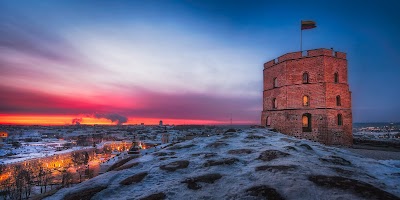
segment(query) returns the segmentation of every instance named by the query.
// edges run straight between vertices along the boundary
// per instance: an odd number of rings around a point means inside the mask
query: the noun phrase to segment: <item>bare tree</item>
[[[89,155],[87,151],[83,151],[85,152],[82,152],[83,156],[83,164],[86,165],[88,164],[89,160]]]
[[[73,180],[73,176],[72,173],[71,173],[66,170],[64,170],[62,174],[62,186],[64,187],[68,187],[72,184]]]
[[[42,184],[44,187],[44,192],[48,191],[47,190],[47,187],[50,183],[51,185],[51,182],[54,177],[52,175],[51,170],[47,169],[49,170],[44,170],[44,175],[42,181],[43,181]]]
[[[18,164],[15,168],[15,177],[14,175],[15,181],[15,190],[16,196],[15,194],[16,199],[22,199],[23,197],[24,192],[27,190],[27,187],[29,179],[29,172],[19,165]]]
[[[0,174],[1,174],[5,175],[6,179],[1,182],[0,185],[0,197],[3,197],[3,199],[7,199],[10,195],[12,187],[12,176],[8,176],[5,174],[10,173],[6,166],[4,165],[0,165]]]
[[[5,196],[7,195],[6,189],[6,186],[4,182],[7,180],[3,180],[5,181],[0,182],[0,196],[4,196],[3,197],[5,200]],[[2,164],[0,164],[0,174],[1,176],[4,172],[5,175],[6,171],[6,166]]]
[[[43,166],[39,166],[38,181],[40,188],[40,193],[43,193],[44,179],[45,173],[46,173],[44,168]]]
[[[38,183],[38,178],[40,170],[40,168],[42,165],[42,163],[41,162],[37,160],[34,160],[30,162],[25,166],[25,170],[29,173],[26,175],[27,185],[25,186],[26,190],[25,189],[26,196],[28,199],[31,194],[32,188],[35,184],[35,182]]]

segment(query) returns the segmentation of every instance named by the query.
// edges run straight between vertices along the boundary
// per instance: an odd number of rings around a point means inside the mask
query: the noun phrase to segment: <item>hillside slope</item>
[[[399,199],[400,193],[400,160],[380,161],[362,157],[344,150],[305,140],[298,139],[263,129],[247,129],[239,132],[231,132],[220,135],[196,138],[130,161],[115,170],[104,174],[70,188],[64,188],[46,199],[174,199],[263,199],[267,198],[272,199]]]

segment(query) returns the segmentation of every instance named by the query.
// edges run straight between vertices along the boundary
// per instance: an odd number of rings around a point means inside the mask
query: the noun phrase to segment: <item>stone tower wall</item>
[[[270,127],[274,128],[283,133],[297,137],[304,138],[327,144],[352,145],[352,124],[351,101],[351,94],[348,83],[346,54],[341,52],[335,52],[330,49],[307,50],[306,54],[299,52],[288,53],[264,64],[264,74],[263,109],[261,119],[261,125],[267,125],[267,117],[270,117]],[[311,114],[311,130],[307,131],[303,131],[302,116],[306,113]],[[303,95],[309,96],[309,106],[303,106]],[[303,83],[303,73],[308,73],[309,79],[308,83]],[[342,115],[342,125],[338,125],[338,114]],[[337,96],[340,95],[340,106],[337,105]],[[335,73],[338,73],[338,82],[335,82]],[[274,108],[273,99],[276,98],[276,108]],[[277,80],[274,87],[274,79]]]

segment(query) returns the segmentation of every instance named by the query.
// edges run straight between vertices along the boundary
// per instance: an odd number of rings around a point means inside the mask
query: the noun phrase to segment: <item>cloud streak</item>
[[[93,102],[79,98],[67,98],[50,94],[35,92],[13,88],[0,87],[0,93],[5,94],[0,97],[0,113],[19,114],[23,115],[28,114],[55,115],[63,114],[66,115],[83,115],[92,116],[98,118],[105,118],[118,123],[125,123],[128,118],[164,118],[186,119],[207,120],[228,121],[231,112],[235,119],[245,121],[258,121],[259,108],[261,105],[261,99],[259,98],[241,96],[233,97],[216,96],[207,94],[191,93],[182,94],[166,93],[160,93],[143,90],[124,94],[125,96],[120,96],[118,101],[113,101],[105,99],[103,103]],[[134,100],[135,104],[124,104],[124,102],[132,102]]]
[[[127,122],[128,120],[129,119],[125,116],[119,115],[121,114],[113,113],[95,113],[93,116],[93,117],[101,119],[102,118],[110,120],[112,122],[118,123],[116,124],[118,125],[122,125],[122,124]]]
[[[38,22],[28,19],[29,18],[4,9],[0,9],[3,12],[0,15],[0,50],[3,56],[5,53],[13,53],[17,52],[27,56],[40,58],[46,60],[72,64],[69,66],[76,66],[80,59],[77,49],[68,44],[66,40],[58,34],[49,30],[44,27],[40,26]]]
[[[262,102],[257,88],[261,88],[262,84],[252,78],[252,73],[257,72],[257,68],[247,69],[256,62],[249,53],[225,46],[215,48],[215,41],[177,29],[169,27],[161,27],[164,31],[160,32],[152,27],[138,24],[135,29],[127,28],[108,29],[102,32],[98,27],[69,32],[68,36],[63,37],[23,21],[14,21],[0,20],[0,33],[5,36],[0,40],[3,56],[0,55],[0,68],[4,72],[0,90],[4,95],[0,97],[0,113],[43,114],[91,115],[92,117],[107,119],[118,124],[126,123],[129,118],[166,118],[226,121],[232,112],[234,117],[246,121],[257,121]],[[81,120],[73,120],[73,124],[81,123]],[[108,30],[118,30],[114,33],[109,33]],[[92,71],[96,66],[99,70]],[[110,38],[110,34],[116,36]],[[239,53],[241,57],[235,57]]]

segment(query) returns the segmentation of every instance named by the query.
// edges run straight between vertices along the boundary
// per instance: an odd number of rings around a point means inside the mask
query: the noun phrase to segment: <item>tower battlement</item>
[[[264,82],[263,97],[263,109],[261,119],[261,124],[275,129],[285,134],[333,145],[352,145],[352,125],[351,94],[348,83],[346,54],[328,49],[322,48],[300,52],[293,52],[285,54],[264,64],[263,77]]]
[[[273,66],[279,63],[290,60],[300,59],[306,57],[326,56],[334,57],[337,58],[342,59],[346,59],[346,53],[335,51],[332,49],[321,48],[319,49],[307,50],[303,51],[293,52],[287,53],[275,59],[269,61],[264,64],[264,68],[272,67]]]

